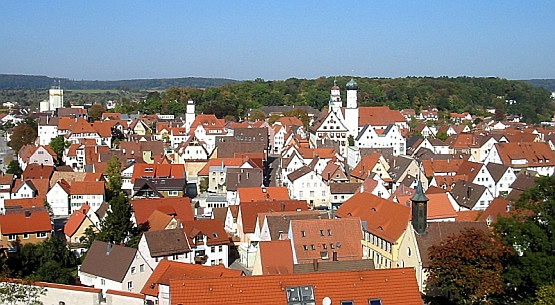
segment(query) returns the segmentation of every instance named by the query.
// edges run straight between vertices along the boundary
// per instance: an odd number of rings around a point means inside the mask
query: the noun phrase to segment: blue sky
[[[0,73],[34,74],[75,79],[101,80],[197,76],[242,79],[285,79],[291,77],[308,78],[337,75],[353,75],[374,77],[433,76],[497,76],[510,79],[555,78],[555,1],[261,1],[1,1],[0,6]]]

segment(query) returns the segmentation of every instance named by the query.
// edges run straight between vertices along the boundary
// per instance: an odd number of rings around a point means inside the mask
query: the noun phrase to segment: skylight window
[[[287,305],[314,305],[316,304],[314,296],[313,286],[293,286],[291,287],[287,287],[286,289]]]

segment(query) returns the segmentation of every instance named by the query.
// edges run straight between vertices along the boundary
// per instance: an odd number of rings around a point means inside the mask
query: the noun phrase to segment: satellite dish
[[[322,301],[322,305],[331,305],[332,303],[331,298],[327,297],[324,297]]]

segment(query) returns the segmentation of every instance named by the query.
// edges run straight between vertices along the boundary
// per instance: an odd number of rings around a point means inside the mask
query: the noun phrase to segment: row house
[[[58,162],[56,154],[49,145],[41,146],[37,146],[29,144],[23,146],[19,151],[17,157],[19,165],[22,170],[25,170],[28,164],[44,165],[49,166],[53,166]]]
[[[406,140],[403,136],[398,126],[394,124],[390,124],[384,129],[377,129],[370,125],[365,125],[355,139],[355,145],[360,148],[393,148],[393,156],[406,155]]]
[[[517,143],[496,143],[484,161],[486,163],[495,163],[504,165],[512,168],[517,173],[524,169],[534,171],[543,176],[552,176],[555,172],[555,152],[551,150],[548,144],[544,142],[521,142]]]
[[[51,236],[52,232],[52,225],[50,217],[47,211],[36,209],[21,209],[5,215],[0,215],[0,235],[2,248],[12,252],[17,250],[17,245],[34,244],[42,242]]]
[[[284,184],[286,184],[291,198],[294,199],[307,201],[311,207],[319,209],[319,208],[328,209],[332,206],[329,200],[330,196],[330,188],[328,184],[323,181],[322,176],[315,172],[314,170],[307,166],[304,166],[288,175]]]

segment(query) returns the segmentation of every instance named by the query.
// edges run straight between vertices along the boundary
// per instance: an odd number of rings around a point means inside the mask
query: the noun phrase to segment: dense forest
[[[0,89],[46,89],[59,83],[62,88],[70,90],[143,90],[149,89],[156,90],[164,90],[173,87],[180,87],[203,88],[225,85],[231,83],[236,82],[235,80],[219,78],[205,78],[193,77],[179,78],[157,79],[138,79],[126,80],[106,81],[72,80],[65,78],[53,78],[45,76],[23,75],[0,74]]]
[[[537,122],[551,119],[554,107],[549,91],[523,82],[496,78],[472,78],[468,77],[448,78],[408,77],[392,79],[370,78],[355,78],[359,85],[359,106],[368,106],[387,105],[394,109],[414,108],[418,111],[434,107],[445,113],[466,111],[478,115],[486,115],[486,109],[499,109],[508,114],[522,115],[527,122]],[[329,90],[335,79],[342,90],[342,95],[346,94],[344,87],[351,77],[323,77],[312,80],[291,78],[284,81],[266,81],[259,79],[199,90],[190,88],[171,88],[163,92],[152,92],[138,103],[123,99],[117,110],[124,112],[137,111],[148,113],[159,113],[179,114],[183,113],[187,99],[192,98],[198,106],[198,110],[205,113],[213,113],[220,117],[231,116],[238,118],[244,117],[249,110],[271,105],[306,105],[319,109],[327,106],[329,98]],[[506,100],[517,101],[510,105]]]
[[[198,112],[213,113],[219,117],[232,116],[237,119],[244,118],[249,111],[267,105],[307,105],[320,110],[328,105],[329,91],[335,79],[342,89],[343,99],[346,93],[344,87],[351,77],[335,77],[323,77],[311,80],[292,78],[286,80],[268,81],[262,79],[230,83],[219,87],[194,88],[190,86],[173,86],[166,90],[151,89],[109,90],[76,90],[65,87],[63,83],[65,101],[78,105],[86,103],[104,103],[109,100],[117,100],[119,105],[115,111],[172,114],[179,115],[184,113],[186,101],[190,98],[196,102]],[[451,112],[468,112],[478,115],[485,115],[487,109],[498,109],[507,114],[522,115],[525,121],[534,123],[550,119],[555,108],[549,90],[537,87],[525,82],[494,78],[459,77],[455,78],[443,77],[436,78],[426,77],[408,77],[395,79],[381,78],[355,78],[359,85],[359,106],[387,105],[394,109],[413,108],[417,111],[437,107],[444,116]],[[39,101],[47,99],[47,90],[0,90],[0,103],[11,101],[23,106],[37,107]],[[507,103],[508,100],[517,102]]]
[[[523,81],[533,85],[534,86],[544,88],[552,92],[555,92],[555,79],[531,79],[529,80],[523,80]]]

